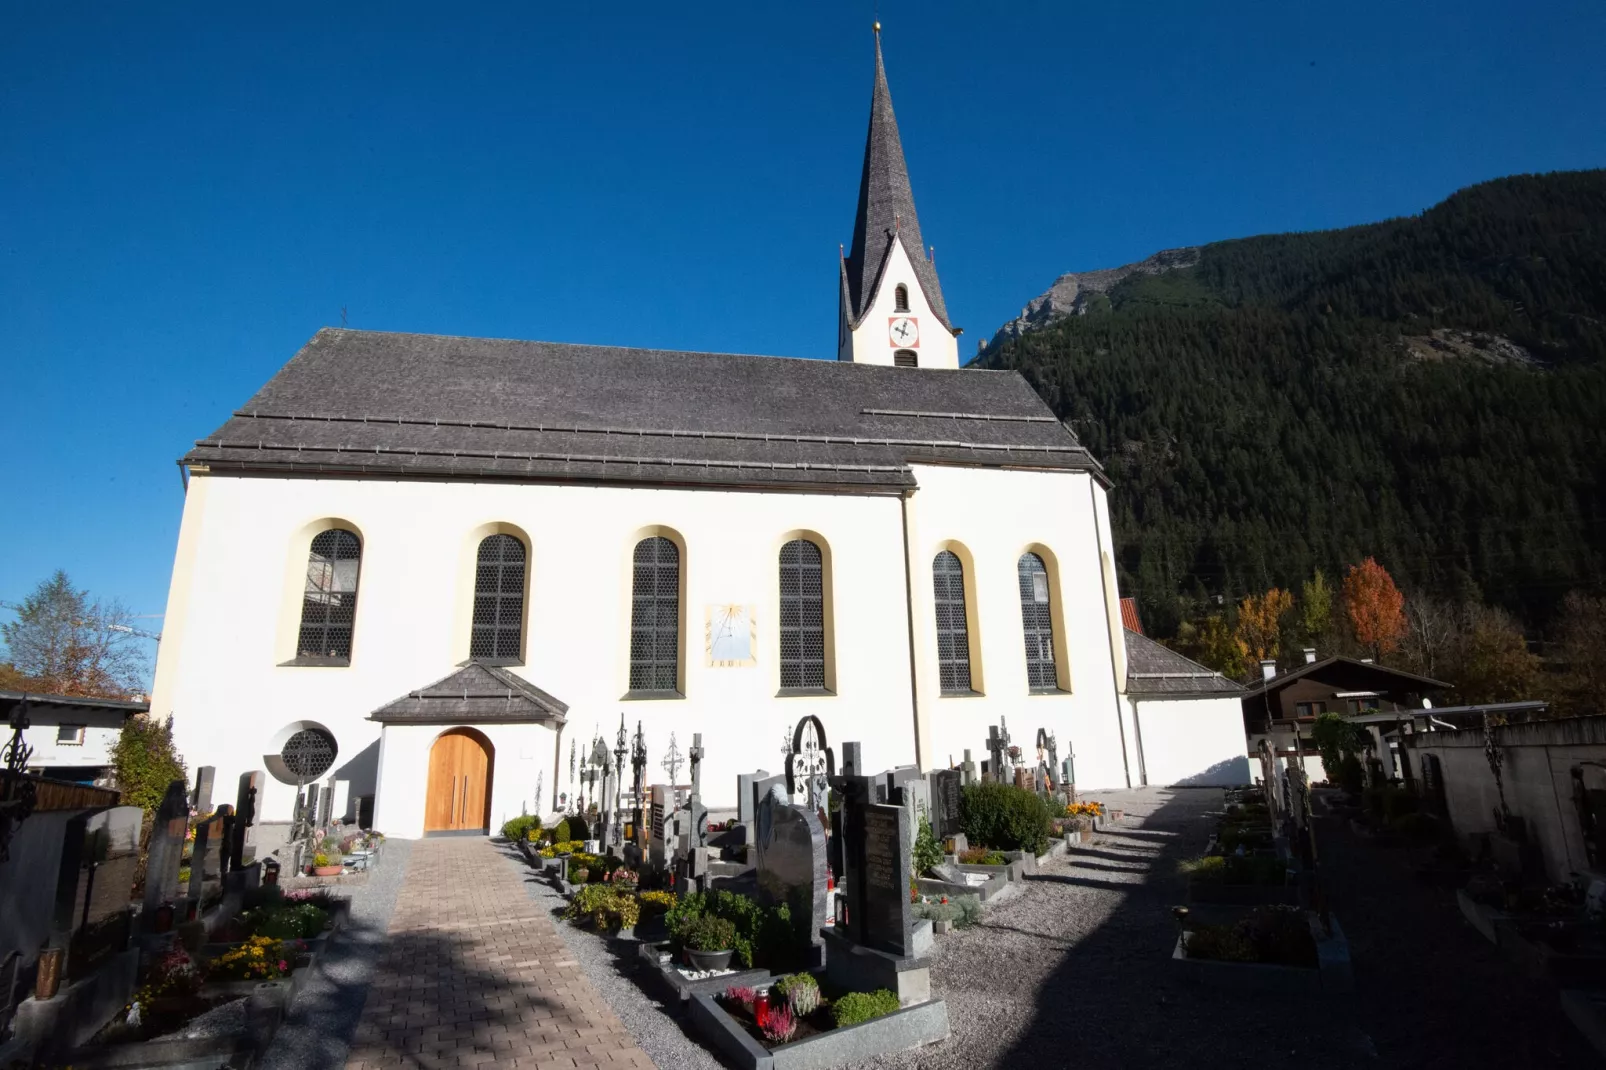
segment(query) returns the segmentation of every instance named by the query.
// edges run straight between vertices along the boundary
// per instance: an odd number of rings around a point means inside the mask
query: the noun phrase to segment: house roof
[[[1245,693],[1245,698],[1253,698],[1276,691],[1308,676],[1320,677],[1339,669],[1350,681],[1369,680],[1371,690],[1409,690],[1416,691],[1449,688],[1450,684],[1406,671],[1371,662],[1336,655],[1311,663],[1304,664],[1267,680],[1259,681]]]
[[[565,722],[568,706],[536,686],[501,667],[471,663],[436,681],[384,705],[370,715],[369,719],[385,723],[440,724]]]
[[[1140,635],[1144,633],[1135,597],[1128,596],[1120,598],[1120,607],[1123,625],[1127,629]]]
[[[1127,694],[1137,696],[1172,696],[1176,697],[1210,695],[1239,696],[1245,688],[1221,674],[1174,651],[1128,627],[1125,631],[1127,658]]]
[[[1092,457],[1017,372],[896,368],[830,361],[346,330],[323,328],[229,420],[185,455],[181,463],[218,470],[397,475],[457,478],[553,479],[895,491],[916,485],[909,464],[928,462],[1101,471]]]
[[[35,710],[45,707],[63,708],[83,710],[101,710],[121,713],[126,716],[150,711],[149,699],[128,700],[0,690],[0,718],[9,719],[12,709],[25,701]]]
[[[870,117],[852,243],[843,267],[850,312],[850,326],[857,327],[873,302],[895,238],[900,238],[931,310],[943,326],[952,330],[934,265],[923,242],[881,52],[879,30],[875,42],[875,68]]]

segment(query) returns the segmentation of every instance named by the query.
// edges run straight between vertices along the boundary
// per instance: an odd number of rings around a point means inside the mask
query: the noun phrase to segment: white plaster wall
[[[1242,702],[1236,694],[1217,697],[1156,699],[1127,697],[1141,731],[1145,769],[1149,786],[1222,786],[1252,783],[1242,716]]]
[[[378,754],[379,726],[366,716],[394,698],[449,674],[459,602],[472,596],[457,580],[464,533],[491,522],[514,523],[532,536],[527,665],[513,669],[571,706],[559,769],[547,771],[546,792],[566,790],[570,740],[584,748],[596,729],[612,740],[623,711],[632,734],[639,719],[647,736],[651,780],[667,780],[659,765],[672,732],[684,754],[695,731],[705,735],[704,790],[710,806],[735,805],[735,775],[760,767],[780,772],[782,737],[805,712],[820,716],[833,743],[857,739],[872,769],[915,760],[900,502],[894,497],[579,486],[252,478],[197,474],[190,481],[154,687],[152,715],[175,717],[175,734],[190,766],[216,765],[219,801],[230,800],[239,773],[259,767],[271,737],[290,721],[310,720],[328,727],[340,745],[337,775],[348,762],[371,769]],[[286,609],[285,578],[298,572],[289,552],[295,532],[323,516],[352,523],[365,540],[352,662],[343,668],[276,666],[275,650]],[[672,528],[685,539],[687,657],[683,699],[623,701],[628,684],[630,552],[640,533],[655,524]],[[829,543],[835,610],[836,695],[777,698],[777,554],[787,535],[801,529],[819,533]],[[704,606],[725,603],[753,604],[760,629],[756,667],[707,668],[704,656]],[[262,802],[265,820],[286,819],[294,790],[269,778]],[[349,787],[352,797],[373,791],[370,773]],[[419,764],[409,790],[420,795],[427,766]],[[386,754],[387,777],[404,766]]]
[[[1105,494],[1087,473],[1012,471],[921,465],[914,468],[921,489],[910,499],[912,568],[918,657],[917,674],[922,716],[931,742],[928,767],[961,761],[967,747],[978,763],[986,757],[987,728],[1005,717],[1012,740],[1030,756],[1038,727],[1055,733],[1062,759],[1074,749],[1078,789],[1118,788],[1128,786],[1120,723],[1123,713],[1116,686],[1100,560],[1097,504]],[[950,542],[962,544],[976,564],[966,575],[966,585],[975,584],[984,697],[942,696],[938,674],[931,566],[934,556]],[[1067,693],[1031,694],[1027,680],[1017,567],[1020,555],[1038,544],[1058,559],[1060,586],[1051,596],[1061,602],[1071,688]]]
[[[542,791],[549,799],[556,730],[541,724],[482,725],[477,726],[493,747],[490,830],[494,833],[506,821],[522,813],[549,813],[549,807],[535,799],[537,772],[544,772]],[[423,786],[434,741],[452,725],[394,725],[385,727],[374,824],[388,834],[413,839],[423,835],[426,799]]]
[[[31,727],[23,733],[24,741],[35,749],[28,764],[30,769],[69,766],[109,766],[125,716],[120,712],[31,707],[30,714]],[[85,725],[84,741],[81,745],[57,742],[58,729],[61,724]]]
[[[915,318],[919,327],[920,343],[915,350],[920,368],[958,369],[958,338],[944,327],[932,311],[915,273],[907,251],[900,238],[895,238],[886,269],[871,308],[856,330],[843,340],[838,359],[868,364],[893,365],[895,352],[904,346],[891,344],[888,333],[889,319],[895,316],[907,316]],[[896,310],[896,286],[901,283],[908,288],[909,310],[901,313]]]

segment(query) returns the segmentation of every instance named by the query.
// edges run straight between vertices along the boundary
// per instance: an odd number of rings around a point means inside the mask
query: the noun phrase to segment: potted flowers
[[[336,854],[331,855],[320,851],[313,856],[312,865],[312,874],[319,877],[338,876],[344,871],[340,856]]]
[[[727,969],[734,951],[736,932],[734,924],[727,919],[709,915],[704,915],[689,921],[678,933],[689,965],[699,971],[714,971]]]

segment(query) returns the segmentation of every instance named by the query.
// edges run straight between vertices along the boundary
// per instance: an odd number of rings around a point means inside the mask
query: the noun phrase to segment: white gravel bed
[[[320,1070],[344,1067],[373,973],[385,946],[389,921],[405,875],[412,842],[387,838],[380,859],[364,874],[366,878],[330,889],[336,894],[350,896],[353,905],[345,925],[329,942],[269,1046],[254,1066],[260,1070]]]
[[[577,928],[554,915],[554,922],[560,935],[584,971],[639,1046],[661,1070],[719,1070],[723,1066],[716,1057],[683,1029],[682,1021],[634,980],[637,944],[633,941],[609,941],[591,931]],[[567,902],[538,872],[528,867],[518,855],[508,849],[509,864],[516,865],[524,876],[531,898],[549,912],[561,911]]]

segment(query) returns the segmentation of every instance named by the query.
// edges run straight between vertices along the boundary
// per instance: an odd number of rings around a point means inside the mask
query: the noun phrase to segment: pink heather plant
[[[753,988],[744,986],[734,986],[727,989],[725,993],[725,998],[729,1003],[738,1004],[750,1011],[758,995]]]
[[[771,1009],[762,1030],[765,1039],[773,1044],[781,1044],[790,1041],[796,1030],[796,1021],[789,1006],[783,1004]]]

